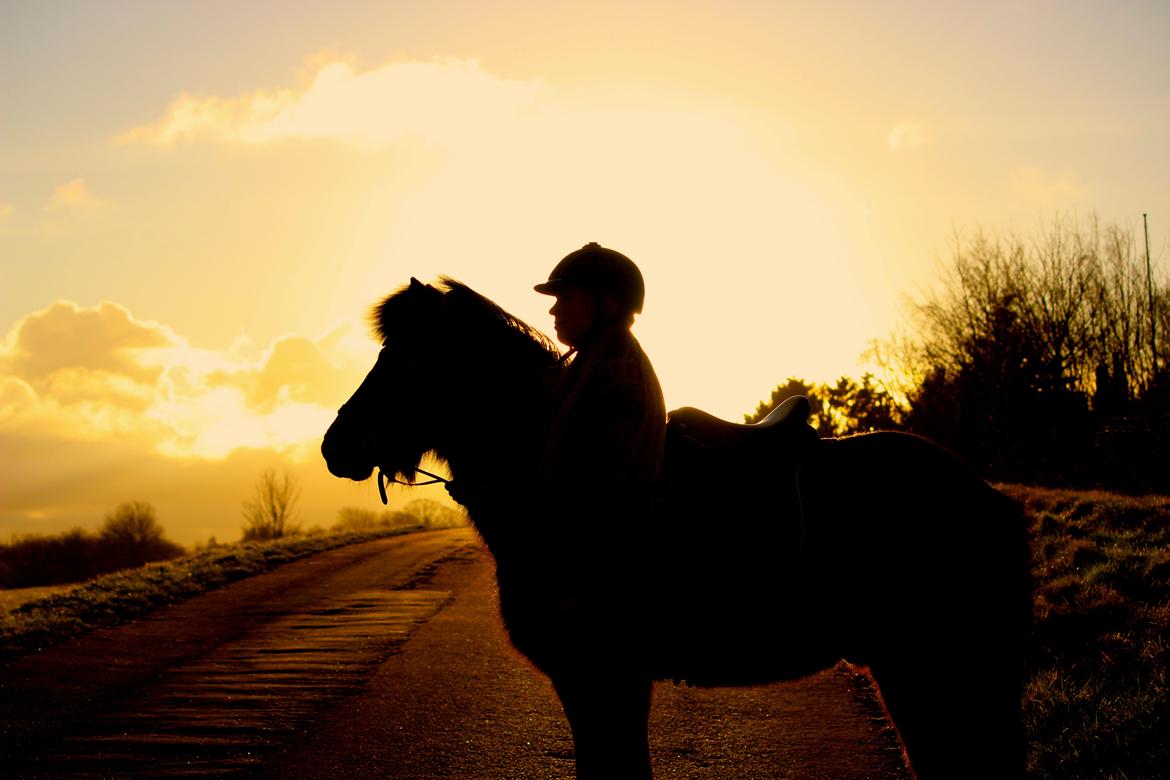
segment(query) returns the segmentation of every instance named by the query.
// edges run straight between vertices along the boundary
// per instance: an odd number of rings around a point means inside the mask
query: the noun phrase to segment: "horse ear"
[[[425,286],[414,277],[411,277],[410,282],[410,290],[420,289]]]

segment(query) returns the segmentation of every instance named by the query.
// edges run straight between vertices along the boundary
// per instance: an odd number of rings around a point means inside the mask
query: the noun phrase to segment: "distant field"
[[[24,604],[66,592],[80,586],[76,584],[24,588],[0,590],[0,612],[10,611]]]
[[[1030,771],[1037,778],[1135,779],[1167,777],[1170,758],[1170,496],[1131,497],[1096,491],[1049,490],[1007,485],[999,488],[1024,504],[1032,525],[1035,586],[1035,621],[1025,713],[1031,740]]]

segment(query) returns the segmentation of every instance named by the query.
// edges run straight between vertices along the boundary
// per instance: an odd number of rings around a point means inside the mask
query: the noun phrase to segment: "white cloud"
[[[887,133],[886,141],[888,149],[892,152],[920,147],[930,142],[930,137],[925,127],[919,123],[911,121],[906,121],[893,126]]]
[[[88,189],[83,178],[76,178],[57,187],[46,204],[46,208],[51,210],[70,209],[91,209],[106,205],[108,202],[93,195]]]
[[[142,361],[139,353],[144,350],[174,347],[184,343],[170,328],[157,322],[137,320],[126,308],[107,300],[92,308],[82,307],[73,302],[58,300],[46,308],[26,316],[13,327],[0,351],[0,370],[5,368],[35,384],[49,380],[55,372],[64,369],[90,371],[124,376],[136,382],[153,382],[161,372],[161,368]]]
[[[428,143],[459,144],[483,139],[506,127],[532,105],[544,87],[538,80],[511,80],[488,73],[474,60],[442,59],[429,62],[394,62],[361,72],[349,63],[336,61],[322,63],[304,88],[283,87],[232,97],[179,95],[159,121],[128,130],[115,138],[116,143],[144,143],[159,146],[198,141],[249,144],[261,144],[288,140],[329,139],[366,147],[378,147],[414,138]]]
[[[1012,187],[1018,193],[1026,197],[1046,203],[1058,203],[1081,199],[1088,193],[1088,189],[1080,179],[1076,172],[1071,170],[1053,171],[1035,167],[1017,169],[1012,175]]]
[[[7,376],[0,378],[0,423],[3,423],[31,409],[36,405],[38,398],[36,391],[26,382],[16,377]]]
[[[249,360],[234,352],[194,348],[165,324],[139,320],[122,306],[108,301],[90,309],[64,300],[19,320],[0,347],[0,419],[8,429],[36,438],[96,441],[113,437],[170,457],[222,458],[242,447],[304,453],[314,450],[340,402],[356,387],[371,361],[372,343],[360,355],[337,330],[317,341],[289,335],[274,341],[259,360]]]
[[[330,408],[338,406],[354,388],[346,374],[330,360],[325,351],[326,341],[318,342],[299,336],[286,336],[275,340],[258,365],[213,372],[208,378],[209,386],[232,386],[244,391],[248,407],[259,412],[271,412],[278,404],[290,401],[319,404]],[[325,339],[333,340],[332,334]]]

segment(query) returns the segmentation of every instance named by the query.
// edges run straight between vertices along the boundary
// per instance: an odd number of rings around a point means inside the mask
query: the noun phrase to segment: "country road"
[[[497,615],[492,562],[471,530],[459,529],[395,537],[327,552],[169,608],[138,622],[92,634],[0,667],[0,766],[5,777],[54,778],[192,777],[303,778],[570,778],[573,774],[572,743],[559,705],[546,679],[509,648]],[[807,680],[748,689],[698,689],[664,683],[656,688],[650,736],[656,778],[767,778],[900,780],[910,776],[867,678],[843,666]]]

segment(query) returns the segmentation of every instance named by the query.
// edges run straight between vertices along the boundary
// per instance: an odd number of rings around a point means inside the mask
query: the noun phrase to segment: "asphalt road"
[[[547,680],[509,647],[497,615],[492,562],[471,531],[462,529],[397,537],[331,551],[173,607],[133,624],[93,634],[0,667],[0,764],[6,777],[507,778],[567,778],[573,775],[572,743],[560,706]],[[663,684],[657,686],[649,731],[656,778],[811,778],[892,780],[910,777],[867,677],[843,665],[807,680],[748,689],[699,689]]]

